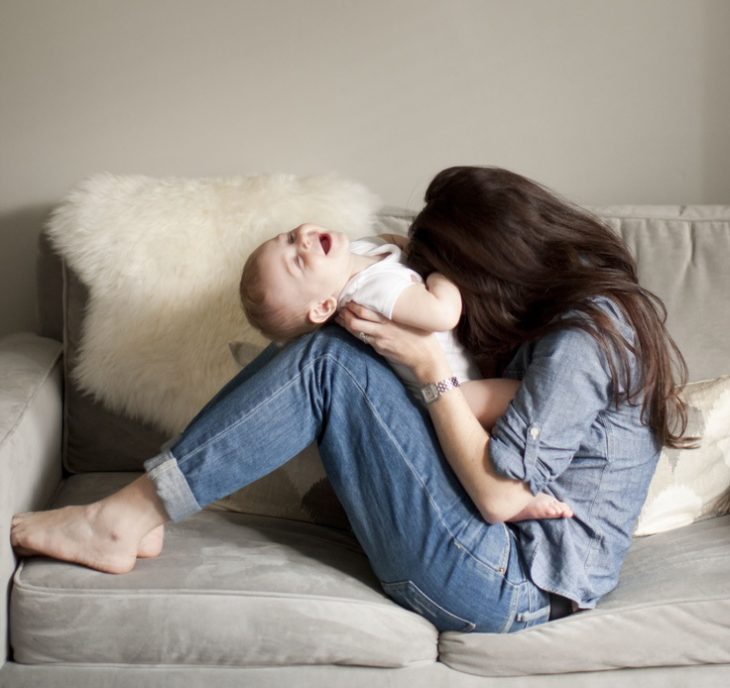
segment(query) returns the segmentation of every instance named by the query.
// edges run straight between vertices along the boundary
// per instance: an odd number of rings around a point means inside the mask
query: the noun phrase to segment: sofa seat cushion
[[[440,639],[440,660],[455,669],[479,675],[498,676],[608,670],[623,667],[630,668],[711,664],[730,665],[730,517],[726,516],[697,523],[671,531],[635,540],[624,563],[619,586],[599,603],[598,608],[509,635],[443,633]]]
[[[118,576],[43,558],[25,559],[16,574],[11,599],[11,640],[16,662],[31,664],[54,663],[106,663],[262,666],[330,664],[396,667],[436,660],[437,631],[430,623],[392,603],[383,593],[356,541],[348,533],[301,522],[220,511],[205,511],[183,522],[167,525],[164,552],[156,559],[139,560],[133,572]],[[86,474],[70,477],[56,501],[58,505],[87,503],[126,484],[135,474]]]

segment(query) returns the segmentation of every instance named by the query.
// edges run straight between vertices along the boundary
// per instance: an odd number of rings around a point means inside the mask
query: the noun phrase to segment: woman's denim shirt
[[[568,504],[574,510],[573,518],[534,520],[509,524],[518,538],[530,577],[538,587],[576,601],[581,608],[591,608],[617,584],[620,569],[625,556],[658,459],[660,447],[652,431],[641,422],[641,406],[621,402],[617,409],[612,402],[612,387],[607,360],[595,339],[583,329],[573,328],[556,331],[535,342],[521,346],[503,376],[523,381],[504,416],[495,424],[489,446],[491,459],[497,471],[511,478],[524,481],[533,493],[545,492]],[[622,335],[633,343],[633,331],[612,301],[600,297],[595,302],[615,320]],[[632,358],[632,378],[636,369]]]

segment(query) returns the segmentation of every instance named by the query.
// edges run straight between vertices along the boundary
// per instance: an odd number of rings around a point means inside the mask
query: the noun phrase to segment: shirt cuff
[[[494,426],[489,443],[489,454],[492,464],[496,471],[506,477],[524,482],[533,495],[540,493],[552,478],[547,466],[539,460],[539,452],[541,441],[541,427],[537,424],[527,422],[511,408]]]

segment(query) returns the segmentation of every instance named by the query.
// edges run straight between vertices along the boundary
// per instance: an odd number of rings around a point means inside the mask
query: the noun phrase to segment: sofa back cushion
[[[683,353],[689,368],[689,382],[710,379],[730,373],[730,269],[730,206],[631,206],[593,208],[620,234],[637,261],[640,282],[663,300],[668,312],[667,327]]]
[[[730,206],[634,206],[591,209],[618,231],[637,260],[642,283],[662,298],[668,310],[668,328],[680,347],[689,366],[689,380],[701,380],[730,373],[730,270]],[[45,234],[41,237],[40,282],[42,334],[64,338],[66,378],[64,464],[70,472],[139,470],[144,460],[155,454],[171,434],[151,420],[116,411],[81,387],[72,372],[78,365],[89,301],[89,289],[69,265],[56,255]],[[345,519],[324,477],[316,450],[312,447],[294,461],[251,486],[225,504],[244,511],[313,521],[329,525],[342,525]],[[413,212],[382,210],[373,231],[406,233]]]

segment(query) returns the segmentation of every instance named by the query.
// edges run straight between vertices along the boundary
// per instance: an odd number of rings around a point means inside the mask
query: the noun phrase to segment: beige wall
[[[51,205],[78,180],[99,170],[181,176],[222,175],[282,171],[306,174],[335,171],[366,183],[389,205],[418,206],[427,180],[442,167],[457,163],[499,164],[526,173],[582,203],[730,203],[730,47],[730,1],[711,0],[0,0],[0,332],[35,328],[33,262],[37,233]]]

